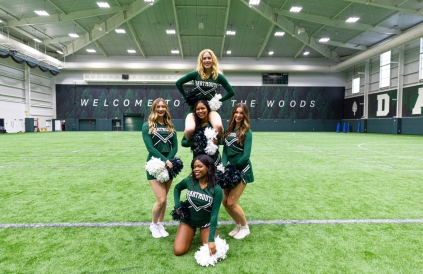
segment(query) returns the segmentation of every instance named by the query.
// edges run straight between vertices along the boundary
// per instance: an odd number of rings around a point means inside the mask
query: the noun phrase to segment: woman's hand
[[[213,242],[208,242],[208,244],[210,255],[211,256],[216,253],[216,244]]]
[[[173,168],[173,164],[168,160],[165,162],[168,167],[172,169]]]

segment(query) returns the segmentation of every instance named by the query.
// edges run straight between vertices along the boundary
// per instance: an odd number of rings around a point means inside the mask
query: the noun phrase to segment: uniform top
[[[199,183],[195,183],[192,179],[192,177],[187,177],[175,186],[174,191],[174,199],[175,205],[179,205],[181,191],[187,189],[186,198],[189,204],[190,219],[186,223],[195,227],[201,227],[210,224],[210,231],[208,241],[213,243],[214,241],[218,220],[218,215],[223,196],[223,192],[220,186],[218,185],[214,188],[207,188],[202,189]]]
[[[183,88],[183,84],[184,84],[190,81],[194,81],[194,89],[190,92],[195,92],[197,95],[197,100],[204,99],[208,100],[212,99],[215,95],[219,84],[226,90],[227,94],[220,99],[221,103],[234,95],[235,93],[233,89],[226,79],[222,74],[218,74],[218,76],[215,81],[211,75],[206,81],[202,80],[200,75],[197,71],[193,71],[184,76],[178,80],[177,79],[176,85],[178,89],[186,100],[186,93]]]
[[[160,159],[164,161],[174,158],[177,152],[178,148],[178,143],[176,133],[169,131],[166,125],[162,125],[158,123],[156,127],[151,134],[148,133],[149,129],[148,122],[145,122],[142,127],[142,134],[143,140],[147,149],[149,153],[147,159],[148,162],[153,156]]]
[[[227,166],[228,162],[234,165],[238,164],[242,169],[250,163],[250,157],[252,145],[252,133],[251,129],[246,132],[243,147],[238,143],[238,139],[236,136],[237,130],[231,133],[225,138],[222,158],[222,162],[223,166]]]

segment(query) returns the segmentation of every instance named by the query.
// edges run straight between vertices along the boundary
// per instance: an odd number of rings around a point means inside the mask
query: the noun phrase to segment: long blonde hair
[[[156,99],[155,99],[151,107],[151,112],[148,118],[149,132],[147,133],[152,134],[153,130],[155,130],[157,126],[157,120],[158,116],[156,111],[157,105],[161,102],[163,102],[166,107],[166,111],[164,116],[163,121],[166,126],[168,130],[174,133],[175,131],[173,123],[171,121],[171,117],[169,111],[167,102],[162,98],[158,98]]]
[[[201,51],[198,57],[197,71],[200,75],[203,81],[205,81],[207,80],[206,76],[202,62],[203,58],[203,55],[207,52],[211,55],[212,59],[212,72],[213,80],[216,80],[218,76],[219,73],[222,73],[220,69],[219,68],[219,64],[216,56],[212,50],[208,49],[203,49],[205,50]]]
[[[227,131],[225,135],[225,138],[235,130],[236,124],[234,117],[235,111],[236,113],[237,108],[242,108],[243,115],[244,117],[242,122],[237,133],[238,143],[242,146],[244,142],[246,133],[249,131],[250,127],[250,121],[249,110],[246,104],[242,103],[237,103],[233,108],[231,114]]]

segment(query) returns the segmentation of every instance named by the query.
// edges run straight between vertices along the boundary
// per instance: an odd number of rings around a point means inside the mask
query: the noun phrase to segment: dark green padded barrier
[[[25,118],[25,132],[34,132],[34,118]]]
[[[98,131],[111,131],[112,129],[112,120],[110,119],[96,119],[96,126],[95,130]]]
[[[380,133],[393,134],[397,134],[397,122],[398,124],[397,118],[378,118],[374,119],[367,119],[367,132],[370,133]]]
[[[66,119],[65,122],[65,131],[78,131],[79,129],[79,120],[77,119]]]
[[[423,117],[414,118],[402,118],[401,121],[401,133],[404,134],[412,134],[423,135]]]

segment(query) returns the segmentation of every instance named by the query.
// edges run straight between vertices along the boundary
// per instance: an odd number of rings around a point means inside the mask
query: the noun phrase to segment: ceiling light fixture
[[[78,38],[79,36],[80,35],[73,33],[71,33],[67,35],[71,36],[69,37]]]
[[[236,34],[236,31],[234,31],[228,30],[226,33],[226,35],[232,35],[232,36]]]
[[[270,52],[267,54],[272,55],[275,53],[273,51],[268,51]]]
[[[0,18],[0,23],[2,23],[3,22]]]
[[[198,29],[204,29],[204,23],[202,22],[200,22],[198,26]]]
[[[285,34],[285,32],[279,31],[277,32],[275,32],[274,36],[284,36]]]
[[[154,0],[144,0],[144,2],[150,3],[152,5],[154,2]]]
[[[49,16],[49,15],[46,11],[42,10],[35,10],[34,12],[40,16]]]
[[[290,12],[294,12],[297,13],[301,11],[302,7],[297,6],[293,6],[292,8],[291,6]]]
[[[106,2],[97,2],[97,5],[101,8],[110,8],[109,4]]]
[[[305,32],[305,28],[301,27],[299,28],[298,29],[297,33],[298,35]]]
[[[90,53],[94,53],[97,52],[93,49],[87,49],[86,51]]]
[[[65,54],[63,52],[58,50],[57,53],[61,54]]]
[[[306,56],[310,54],[310,52],[306,51],[302,54]]]
[[[118,33],[123,34],[127,32],[123,29],[115,29],[116,33]]]
[[[34,41],[41,43],[42,41],[37,38],[33,38]]]
[[[330,39],[331,38],[325,37],[324,37],[320,39],[319,42],[324,43],[328,42]]]
[[[226,52],[229,56],[231,53],[231,51],[229,50]]]
[[[355,23],[356,22],[361,18],[357,17],[351,17],[347,19],[346,22],[349,23]]]
[[[136,53],[136,51],[132,49],[126,51],[129,53]]]
[[[176,31],[173,29],[169,29],[165,31],[167,32],[165,33],[170,34],[176,34]]]
[[[171,50],[171,53],[174,54],[179,54],[179,50]]]
[[[260,1],[261,0],[250,0],[249,3],[249,5],[254,6],[255,5],[259,5]]]

